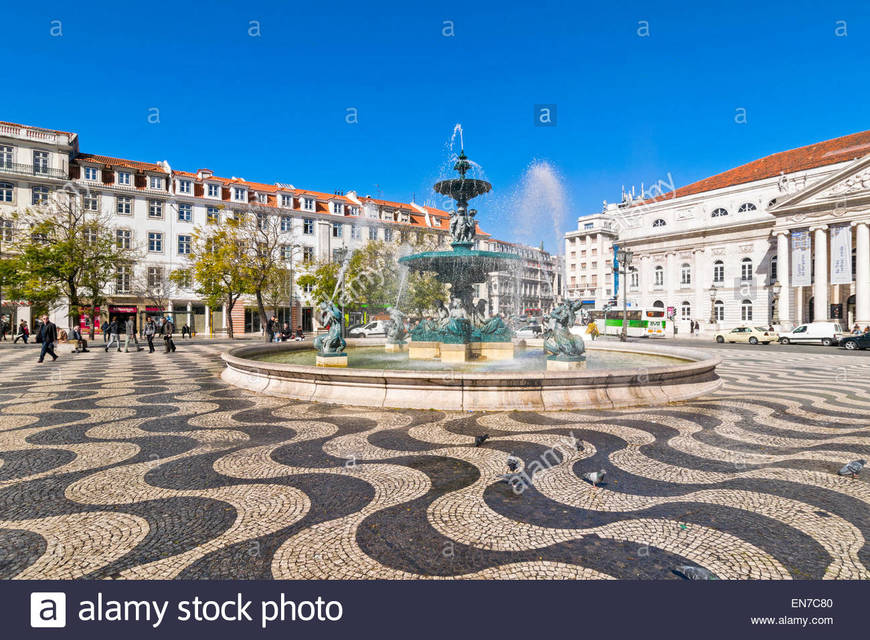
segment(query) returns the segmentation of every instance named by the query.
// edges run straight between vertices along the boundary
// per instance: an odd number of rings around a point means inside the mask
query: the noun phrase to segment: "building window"
[[[654,282],[655,286],[659,287],[663,286],[664,282],[664,270],[662,266],[656,266],[654,272]]]
[[[48,201],[48,195],[49,191],[47,187],[41,186],[32,187],[32,205],[37,205],[45,203]]]
[[[116,243],[119,248],[128,250],[131,249],[132,243],[132,232],[127,229],[117,229],[116,232]]]
[[[289,216],[280,216],[280,230],[283,232],[288,232],[292,231],[292,218]]]
[[[86,192],[82,197],[82,204],[84,209],[88,211],[98,211],[99,207],[98,195],[90,192]]]
[[[180,180],[178,183],[179,193],[186,194],[190,194],[192,191],[192,182],[188,180]]]
[[[5,168],[7,169],[12,168],[13,160],[13,147],[9,146],[0,146],[0,168]]]
[[[192,237],[191,235],[178,235],[178,255],[188,255],[191,253]]]
[[[717,208],[712,211],[711,216],[712,217],[723,217],[728,215],[728,211],[726,209],[722,208]]]
[[[357,216],[359,216],[360,210],[358,206],[350,206],[349,204],[346,208],[348,215]]]
[[[593,223],[584,223],[584,230],[589,230],[593,228]]]
[[[751,321],[753,320],[752,305],[752,301],[748,299],[744,299],[741,303],[741,320],[745,322]]]
[[[150,176],[150,189],[163,190],[163,178],[156,176]]]
[[[281,196],[281,203],[282,207],[292,208],[293,202],[293,198],[291,195],[283,194]]]
[[[303,286],[303,290],[305,294],[311,294],[313,290],[313,286],[311,283],[307,283]]]
[[[752,260],[749,258],[744,258],[741,263],[741,280],[745,282],[752,280],[752,275],[753,269]]]
[[[314,221],[306,217],[303,221],[303,233],[307,235],[312,235],[314,232]]]
[[[343,224],[332,224],[332,237],[341,238],[343,234]]]
[[[342,203],[338,202],[333,202],[332,204],[333,208],[333,212],[334,214],[343,215],[344,211],[344,207]]]
[[[132,211],[132,204],[133,200],[132,197],[124,196],[118,196],[116,203],[116,210],[117,214],[122,215],[131,215]]]
[[[216,207],[207,207],[206,212],[206,222],[213,224],[220,224],[220,210]]]
[[[714,264],[713,269],[713,283],[724,283],[724,264],[721,260],[717,260]]]
[[[377,227],[372,226],[368,226],[368,236],[369,240],[377,240],[378,233],[377,232]]]
[[[178,220],[184,222],[191,222],[192,218],[192,204],[179,204],[178,209]]]
[[[311,198],[302,198],[303,209],[310,211],[315,211],[315,200]]]
[[[33,168],[34,174],[47,174],[48,170],[49,156],[48,152],[33,150]]]
[[[350,225],[351,233],[351,239],[358,240],[361,238],[361,229],[359,225]]]
[[[2,182],[0,185],[0,202],[13,202],[14,188],[14,184],[10,183]]]
[[[681,320],[691,320],[691,304],[687,301],[683,301],[681,307]]]
[[[283,245],[281,249],[282,255],[283,260],[289,262],[293,260],[293,255],[294,245]]]
[[[314,252],[312,247],[303,247],[303,262],[308,263],[313,262],[314,258]]]
[[[94,167],[84,167],[84,176],[85,180],[90,181],[97,181],[99,178],[99,170]]]
[[[636,271],[630,271],[630,285],[633,289],[639,287],[639,273]]]
[[[758,208],[752,203],[748,202],[741,205],[738,210],[738,213],[742,213],[756,210]]]
[[[385,228],[384,231],[384,240],[389,242],[393,240],[393,229],[391,228]]]
[[[681,285],[691,285],[691,266],[685,263],[681,265]]]
[[[716,300],[714,304],[714,317],[717,322],[724,321],[724,313],[725,309],[724,304],[721,300]]]
[[[163,283],[163,271],[162,267],[154,266],[149,266],[147,272],[147,281],[149,289],[157,289],[161,287]]]
[[[258,197],[258,202],[262,204],[268,204],[268,194],[264,194],[260,193],[262,194],[258,194],[257,199]]]
[[[235,187],[237,188],[233,188],[233,199],[237,201],[246,201],[246,189]]]
[[[773,256],[771,260],[770,271],[770,283],[776,282],[778,279],[778,260],[777,256]],[[854,272],[854,264],[853,266],[853,274]]]
[[[656,227],[662,227],[666,226],[666,223],[664,219],[659,218],[654,221],[652,226],[655,228]]]
[[[14,224],[12,220],[0,219],[0,238],[4,242],[12,242],[14,235]]]
[[[267,214],[263,212],[258,212],[256,215],[258,228],[261,230],[267,230],[268,226],[269,219]]]
[[[191,289],[192,285],[191,274],[189,270],[183,269],[179,269],[173,273],[178,274],[174,281],[178,283],[180,288],[187,290]]]
[[[116,293],[129,293],[131,289],[131,268],[125,265],[118,268],[116,275]]]
[[[160,232],[148,232],[148,252],[162,253],[162,248],[163,234]]]
[[[149,203],[149,210],[148,217],[151,218],[159,219],[163,217],[163,203],[160,201],[151,200]]]
[[[207,191],[208,197],[217,198],[221,197],[220,185],[214,184],[208,184]]]
[[[128,172],[117,172],[117,183],[120,185],[131,185],[132,179],[132,175]]]

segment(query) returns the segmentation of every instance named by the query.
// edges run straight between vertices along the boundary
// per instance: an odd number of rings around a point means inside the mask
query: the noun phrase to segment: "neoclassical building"
[[[778,153],[674,190],[657,190],[635,199],[625,196],[620,204],[605,204],[603,213],[579,219],[580,230],[591,221],[590,231],[605,223],[616,233],[595,233],[599,256],[615,243],[634,254],[628,280],[629,304],[673,310],[677,327],[685,330],[693,318],[703,325],[725,328],[741,324],[789,326],[821,319],[838,319],[849,326],[870,324],[870,130]],[[582,281],[580,251],[591,248],[588,234],[573,232],[566,235],[567,278],[570,296],[572,282],[599,301],[608,298],[610,279],[599,280],[591,288],[589,277]]]

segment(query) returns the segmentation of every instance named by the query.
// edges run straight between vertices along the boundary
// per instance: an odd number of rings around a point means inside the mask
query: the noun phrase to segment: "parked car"
[[[529,324],[513,332],[515,336],[521,338],[539,338],[543,331],[542,325],[538,324]]]
[[[748,343],[754,345],[760,343],[767,345],[771,342],[777,341],[779,337],[776,332],[770,331],[763,327],[744,326],[737,327],[729,331],[724,331],[716,334],[715,339],[717,343],[722,343],[726,342],[733,343]]]
[[[839,345],[849,350],[861,350],[870,348],[870,332],[867,333],[847,335],[840,339]]]
[[[837,345],[844,336],[843,330],[840,324],[836,322],[821,321],[800,325],[790,332],[779,333],[779,342],[782,344],[788,344],[792,343],[809,344],[817,343],[826,346]]]
[[[384,321],[380,320],[376,320],[362,326],[351,329],[348,332],[348,336],[352,338],[374,337],[379,336],[386,336],[386,326]]]

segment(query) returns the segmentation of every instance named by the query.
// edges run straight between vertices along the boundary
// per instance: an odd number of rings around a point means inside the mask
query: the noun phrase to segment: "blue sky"
[[[447,142],[456,123],[463,124],[467,153],[481,164],[495,191],[478,205],[482,227],[499,237],[558,248],[555,227],[575,228],[577,216],[600,210],[602,200],[618,200],[621,186],[673,179],[677,187],[777,151],[870,128],[868,110],[870,34],[870,6],[854,2],[756,2],[721,3],[657,2],[630,3],[522,2],[343,3],[229,2],[157,4],[111,3],[111,10],[85,3],[11,3],[2,10],[6,28],[2,42],[4,92],[0,119],[80,132],[83,151],[150,161],[165,159],[180,169],[211,168],[218,174],[268,182],[280,181],[328,192],[340,189],[401,200],[434,198],[431,188],[447,158]],[[511,197],[530,163],[537,159],[554,166],[567,191],[567,206],[554,226],[552,212],[540,211],[540,221],[521,220]],[[534,104],[557,104],[557,126],[534,127]],[[358,109],[358,124],[346,123],[347,109]],[[147,122],[152,108],[159,109],[159,125]],[[745,109],[746,124],[735,123],[737,109]],[[61,36],[50,35],[54,20],[60,20]],[[637,35],[647,20],[649,37]]]

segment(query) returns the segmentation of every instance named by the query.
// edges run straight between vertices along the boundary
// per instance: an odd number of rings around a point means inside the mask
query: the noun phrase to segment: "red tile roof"
[[[870,130],[867,130],[798,148],[773,154],[677,189],[645,202],[651,202],[677,198],[778,176],[782,173],[788,174],[852,160],[870,153]]]

